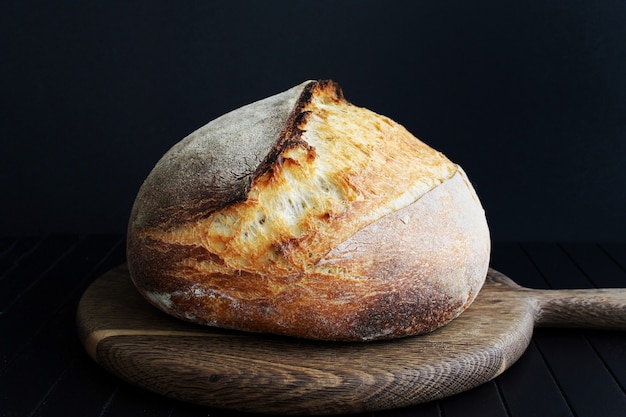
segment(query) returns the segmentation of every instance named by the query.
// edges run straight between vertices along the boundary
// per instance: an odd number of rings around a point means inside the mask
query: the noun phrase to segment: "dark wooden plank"
[[[179,402],[147,391],[120,381],[116,385],[112,397],[102,407],[100,415],[119,417],[133,417],[137,416],[148,417],[170,417],[173,409],[181,404]],[[203,408],[204,416],[208,415],[217,416],[214,410]],[[94,373],[105,373],[101,368],[94,370],[90,368],[90,371]]]
[[[520,285],[530,288],[541,289],[547,289],[549,286],[537,268],[530,260],[520,244],[514,243],[494,243],[492,246],[492,252],[491,263],[492,267],[508,276]]]
[[[0,316],[0,332],[4,337],[0,338],[0,364],[6,364],[21,348],[45,323],[47,317],[59,308],[72,292],[89,277],[91,272],[114,247],[121,244],[120,236],[103,236],[85,238],[57,264],[32,286],[25,294],[5,308]],[[95,275],[90,277],[95,280]]]
[[[626,243],[606,243],[600,245],[601,247],[610,258],[621,267],[622,270],[626,270]]]
[[[5,256],[16,243],[17,242],[17,238],[16,237],[6,236],[0,236],[0,260]]]
[[[554,415],[571,416],[572,412],[541,354],[533,340],[520,360],[496,380],[503,396],[503,400],[512,416],[550,416]],[[507,272],[515,277],[516,282],[530,288],[545,289],[549,287],[543,276],[519,244],[511,243],[497,243],[493,245],[492,264],[496,269]]]
[[[89,241],[101,241],[100,249],[94,244],[86,246],[93,250],[87,257],[91,261],[80,264],[80,272],[90,265],[84,276],[69,280],[73,284],[66,288],[65,296],[56,310],[51,310],[37,319],[38,327],[23,334],[24,340],[18,340],[18,346],[11,345],[13,355],[0,370],[0,381],[5,384],[0,391],[5,414],[17,416],[29,415],[45,403],[51,393],[56,392],[54,388],[63,378],[72,360],[79,357],[88,360],[77,338],[75,328],[75,315],[77,303],[85,287],[105,270],[109,269],[124,259],[124,251],[119,238],[109,238],[93,237]],[[81,381],[89,385],[89,379],[95,377],[93,373]],[[71,266],[76,264],[70,263],[69,268],[63,271],[71,273]],[[107,374],[96,374],[97,379]],[[81,251],[81,260],[87,254]],[[83,401],[78,396],[73,401]]]
[[[568,404],[542,356],[533,340],[524,354],[514,365],[496,380],[507,408],[512,416],[519,417],[550,416],[574,416]]]
[[[62,352],[61,357],[55,353],[49,354],[45,351],[44,346],[32,349],[24,355],[24,360],[14,360],[0,372],[0,401],[5,417],[13,416],[17,417],[28,416],[35,405],[39,403],[64,369],[66,363],[69,359],[69,351]],[[48,346],[59,342],[58,335],[50,334],[51,339],[45,341]],[[57,328],[52,333],[60,333]]]
[[[623,391],[582,333],[578,331],[559,329],[537,329],[535,339],[540,350],[550,367],[552,373],[577,417],[618,416],[626,416],[626,397]]]
[[[626,415],[626,397],[608,365],[583,331],[552,329],[538,329],[534,338],[539,349],[550,367],[551,371],[577,416],[615,415]],[[588,268],[584,271],[563,248],[549,244],[524,245],[531,260],[537,266],[552,288],[581,288],[594,286],[589,274],[600,273],[606,269],[598,266],[608,260],[598,256],[577,254],[587,259],[581,262]]]
[[[35,249],[42,239],[38,237],[21,237],[16,240],[5,252],[0,260],[0,281],[9,270],[19,264],[20,260],[30,252]]]
[[[434,401],[407,407],[393,409],[371,413],[363,413],[358,416],[385,417],[443,417],[441,405],[444,400],[439,401]]]
[[[567,255],[558,245],[550,243],[530,243],[521,245],[533,263],[534,263],[551,288],[560,289],[587,288],[592,287],[592,283],[576,265],[571,261]]]
[[[482,417],[506,417],[508,414],[501,397],[495,382],[491,381],[469,391],[441,400],[441,408],[444,416],[449,417],[466,417],[468,414],[468,410],[480,410]]]
[[[595,285],[599,287],[626,287],[626,273],[607,252],[597,245],[577,244],[564,244],[563,248],[569,255],[572,261],[578,265]],[[626,386],[626,334],[618,332],[587,331],[585,334],[589,342],[605,366],[623,391]]]
[[[78,357],[84,357],[71,326],[73,313],[72,309],[68,306],[52,320],[48,322],[46,327],[0,372],[0,380],[12,382],[2,390],[2,403],[7,413],[16,416],[27,416],[47,402],[50,392],[61,392],[56,389],[59,380],[63,379],[72,360]],[[108,375],[94,372],[88,377],[82,379],[80,383],[89,384],[94,380]],[[71,404],[68,413],[79,403],[83,401],[83,397],[75,396],[72,401],[66,402],[66,407]]]
[[[626,271],[622,268],[608,256],[606,252],[601,249],[599,245],[591,244],[571,243],[561,245],[574,264],[576,264],[592,282],[596,287],[603,288],[615,288],[626,287]]]
[[[62,259],[63,255],[70,250],[79,240],[77,236],[55,236],[46,238],[31,251],[28,254],[23,261],[6,273],[2,280],[0,280],[0,311],[6,311],[9,305],[15,302],[26,292],[28,288],[35,284],[37,280],[43,277],[45,272],[50,269],[58,262]]]
[[[118,381],[112,376],[94,369],[95,364],[90,363],[86,355],[73,355],[69,366],[65,369],[54,382],[45,398],[31,416],[62,416],[99,417],[109,403],[115,392]]]
[[[585,334],[607,368],[610,373],[624,392],[626,392],[626,332],[591,331],[586,331]]]
[[[170,417],[204,417],[208,415],[211,417],[270,417],[275,415],[269,414],[265,414],[247,413],[238,411],[210,408],[187,403],[176,403],[171,412]],[[364,417],[364,414],[356,414],[352,417]],[[341,417],[340,415],[336,417]]]

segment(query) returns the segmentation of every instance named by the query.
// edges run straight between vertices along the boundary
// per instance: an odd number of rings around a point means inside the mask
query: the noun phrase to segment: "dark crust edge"
[[[217,211],[246,200],[254,181],[273,167],[279,160],[280,155],[285,149],[296,146],[310,147],[302,138],[303,131],[299,127],[306,122],[309,114],[305,109],[312,99],[316,90],[331,90],[334,95],[333,99],[340,101],[345,100],[340,86],[332,80],[315,80],[304,84],[301,91],[284,123],[284,127],[277,135],[267,154],[256,167],[250,167],[250,171],[240,177],[226,183],[207,181],[200,190],[191,182],[183,182],[175,187],[176,191],[166,200],[160,202],[149,195],[158,195],[160,187],[171,188],[166,177],[159,180],[150,177],[155,175],[154,171],[147,177],[137,195],[131,210],[127,234],[132,234],[148,228],[171,229],[183,224],[205,218]],[[219,178],[220,172],[215,172],[215,178]]]
[[[344,101],[345,99],[343,92],[339,84],[331,80],[319,80],[308,83],[304,88],[285,124],[285,128],[280,132],[278,140],[273,148],[255,171],[244,194],[247,195],[254,180],[268,171],[276,162],[280,154],[290,147],[301,145],[308,147],[308,143],[302,140],[302,135],[305,131],[298,127],[307,120],[310,112],[303,109],[311,102],[316,88],[323,89],[330,87],[334,90],[335,97],[333,98],[338,101]],[[223,208],[238,201],[234,201],[229,204],[222,206]],[[240,201],[245,201],[245,197]]]

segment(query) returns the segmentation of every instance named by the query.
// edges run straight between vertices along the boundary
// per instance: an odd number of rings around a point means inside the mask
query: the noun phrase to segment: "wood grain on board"
[[[492,379],[510,367],[528,347],[535,325],[581,326],[595,328],[626,329],[626,290],[531,290],[517,285],[496,270],[490,270],[487,281],[476,300],[466,312],[446,326],[430,334],[394,340],[363,343],[342,343],[311,341],[278,336],[237,332],[185,323],[165,315],[148,304],[133,287],[126,266],[122,264],[95,281],[82,297],[77,314],[78,329],[85,348],[92,358],[109,371],[134,384],[166,396],[194,403],[233,410],[282,414],[331,414],[370,411],[401,407],[445,397],[470,389]]]

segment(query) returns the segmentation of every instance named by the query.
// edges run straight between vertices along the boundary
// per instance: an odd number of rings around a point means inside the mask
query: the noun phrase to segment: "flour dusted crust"
[[[455,318],[471,304],[484,282],[490,257],[489,233],[483,209],[463,170],[390,119],[346,102],[338,85],[330,81],[308,81],[282,93],[237,109],[205,125],[174,146],[157,164],[140,189],[131,214],[128,233],[128,260],[133,282],[146,299],[165,312],[185,320],[220,327],[325,340],[360,341],[400,337],[432,331]]]

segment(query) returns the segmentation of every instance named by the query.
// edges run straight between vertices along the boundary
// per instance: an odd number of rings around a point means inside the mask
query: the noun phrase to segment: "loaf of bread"
[[[155,166],[139,190],[129,221],[127,257],[133,282],[143,296],[156,307],[180,319],[217,327],[324,340],[359,341],[394,338],[430,332],[454,319],[471,304],[484,282],[490,257],[490,238],[483,208],[463,170],[390,119],[347,102],[338,84],[331,81],[307,81],[280,94],[249,104],[213,120],[172,147]]]

